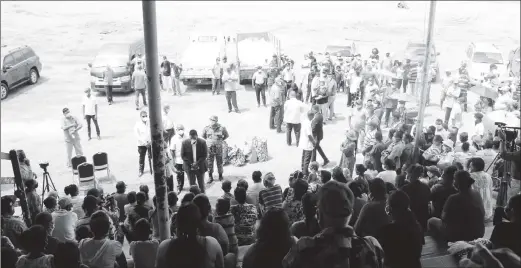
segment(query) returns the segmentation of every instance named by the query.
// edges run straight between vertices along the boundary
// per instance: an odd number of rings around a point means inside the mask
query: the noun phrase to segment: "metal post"
[[[420,154],[419,150],[420,142],[423,138],[421,136],[423,132],[423,122],[425,113],[427,92],[428,88],[430,68],[432,43],[432,39],[435,17],[436,1],[430,1],[429,23],[426,44],[427,48],[427,52],[425,56],[425,60],[423,65],[422,82],[421,86],[420,105],[418,120],[416,125],[415,142],[413,157],[414,160],[413,163],[418,163]]]
[[[156,13],[156,8],[155,1],[143,0],[142,3],[145,46],[147,73],[147,82],[149,106],[149,121],[151,134],[152,158],[154,176],[154,180],[157,202],[157,214],[159,225],[159,231],[160,239],[164,240],[170,237],[168,218],[169,214],[166,199],[167,190],[166,179],[166,168],[165,161],[166,155],[164,150],[166,145],[163,138],[163,128],[161,106],[161,100],[159,80],[159,70],[157,40]]]

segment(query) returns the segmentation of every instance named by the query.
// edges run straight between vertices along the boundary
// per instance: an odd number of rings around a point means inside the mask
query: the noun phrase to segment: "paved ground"
[[[50,161],[49,170],[59,190],[72,182],[71,172],[65,166],[66,156],[60,124],[62,107],[69,107],[74,115],[80,115],[82,91],[89,83],[87,64],[94,56],[97,48],[105,42],[116,41],[130,41],[143,35],[140,2],[64,2],[59,4],[52,2],[1,2],[2,44],[15,45],[30,44],[40,56],[44,65],[40,83],[16,90],[1,105],[1,150],[24,149],[38,172],[37,162]],[[321,50],[327,43],[346,38],[356,39],[363,52],[379,46],[381,53],[402,49],[408,40],[422,38],[426,28],[426,4],[410,2],[411,10],[398,10],[393,2],[347,3],[281,3],[175,3],[158,2],[158,28],[160,52],[176,60],[183,50],[190,33],[196,31],[273,31],[282,41],[284,50],[298,61],[305,52]],[[172,119],[190,129],[201,131],[212,114],[219,116],[221,122],[230,132],[230,142],[240,143],[254,136],[266,137],[271,158],[268,162],[238,167],[225,166],[225,176],[233,181],[248,177],[255,170],[274,172],[280,184],[287,185],[287,175],[300,166],[300,150],[295,147],[286,147],[284,135],[268,130],[268,108],[256,108],[254,92],[250,90],[237,94],[241,114],[228,114],[224,96],[213,96],[206,90],[191,90],[181,98],[162,94],[162,102],[172,105]],[[519,3],[469,3],[439,2],[436,21],[435,40],[440,53],[440,70],[457,68],[470,41],[495,42],[506,52],[519,44]],[[136,190],[140,184],[153,185],[152,176],[137,177],[137,150],[132,129],[139,116],[134,107],[134,95],[115,95],[115,105],[108,106],[103,96],[99,96],[99,120],[103,140],[86,141],[86,129],[82,130],[82,142],[86,157],[103,150],[108,153],[113,178],[100,180],[106,192],[114,192],[114,181],[122,180],[129,184],[129,190]],[[341,93],[336,102],[338,119],[325,127],[326,138],[323,145],[334,166],[340,156],[339,146],[346,128],[346,98]],[[432,106],[427,109],[426,124],[432,124],[436,118],[443,117],[438,106]],[[213,200],[220,195],[220,184],[216,183],[207,190]],[[11,174],[9,163],[2,161],[2,177]],[[432,102],[436,102],[439,85],[432,87]],[[105,173],[99,172],[97,176],[102,177]],[[4,185],[2,191],[10,191]]]

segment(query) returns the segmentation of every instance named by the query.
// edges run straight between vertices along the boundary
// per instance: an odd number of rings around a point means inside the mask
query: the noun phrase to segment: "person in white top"
[[[446,93],[445,98],[443,102],[443,106],[442,106],[445,110],[445,118],[444,122],[448,125],[451,113],[451,112],[455,103],[461,92],[460,88],[459,87],[454,85],[454,80],[448,80],[447,83]]]
[[[148,122],[148,115],[146,111],[140,111],[140,120],[136,123],[134,128],[134,132],[136,136],[139,156],[139,174],[140,178],[143,174],[144,166],[145,165],[144,160],[148,151],[150,171],[152,175],[151,158],[151,143],[150,130]]]
[[[475,136],[480,138],[481,139],[483,138],[484,134],[484,125],[482,121],[483,117],[483,114],[479,113],[475,113],[474,115],[475,121],[474,134],[473,132],[472,138],[476,137]]]
[[[391,159],[386,159],[383,164],[383,169],[385,170],[381,172],[375,177],[377,178],[381,178],[384,182],[388,182],[394,184],[395,184],[395,180],[397,176],[397,174],[395,170],[396,166],[393,160]]]
[[[75,241],[75,225],[78,220],[78,217],[76,213],[72,211],[73,205],[72,200],[68,197],[63,197],[58,201],[59,209],[51,213],[53,219],[54,225],[52,236],[62,242],[71,241]]]
[[[231,113],[232,109],[232,103],[235,110],[235,112],[239,113],[239,110],[237,104],[237,98],[236,91],[238,86],[239,80],[239,78],[235,70],[234,64],[233,63],[229,65],[228,66],[222,77],[222,82],[224,86],[224,89],[226,93],[226,98],[228,106],[228,112]]]
[[[309,172],[308,168],[311,161],[313,149],[315,148],[316,141],[313,137],[312,131],[311,122],[315,115],[314,111],[310,110],[307,114],[307,118],[302,122],[302,126],[300,134],[300,138],[301,142],[300,142],[298,147],[303,150],[301,164],[301,169],[306,176]]]
[[[83,112],[83,116],[87,122],[88,138],[88,140],[91,140],[91,120],[92,120],[95,126],[98,139],[101,139],[100,135],[100,131],[97,119],[98,119],[98,107],[96,98],[91,95],[91,90],[92,89],[88,88],[84,90],[85,94],[86,94],[83,99],[82,106]]]
[[[184,184],[185,172],[183,169],[183,160],[181,156],[181,149],[183,141],[187,139],[187,136],[184,135],[184,127],[181,123],[176,126],[176,133],[172,139],[170,145],[170,151],[173,158],[174,170],[177,175],[178,189],[178,194],[183,190]]]
[[[282,73],[282,77],[286,84],[287,85],[286,90],[286,91],[288,90],[295,79],[295,74],[290,64],[287,64],[285,68]]]
[[[252,79],[252,87],[255,89],[257,102],[257,107],[260,107],[260,99],[262,95],[262,97],[263,104],[266,108],[266,96],[265,94],[267,82],[267,74],[262,70],[262,66],[257,67],[258,71],[253,74]]]
[[[301,117],[303,112],[305,108],[304,103],[296,98],[296,94],[294,91],[290,91],[289,96],[290,99],[284,104],[284,122],[286,122],[286,129],[287,127],[286,136],[288,146],[291,146],[292,142],[291,135],[292,129],[295,134],[297,148],[299,145],[300,134],[301,128]]]
[[[170,144],[170,142],[174,134],[175,134],[174,125],[173,121],[170,119],[169,115],[170,109],[170,105],[166,104],[163,108],[163,115],[162,115],[164,134],[164,139],[167,144]]]

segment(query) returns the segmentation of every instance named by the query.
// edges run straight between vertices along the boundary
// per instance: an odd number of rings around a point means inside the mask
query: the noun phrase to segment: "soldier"
[[[209,179],[207,183],[213,183],[213,170],[214,158],[217,164],[217,168],[219,175],[219,180],[222,181],[223,179],[222,175],[223,171],[223,151],[222,142],[227,139],[229,135],[225,127],[221,126],[218,122],[218,117],[214,115],[210,117],[210,125],[205,127],[202,134],[202,138],[206,140],[208,148],[208,169]]]

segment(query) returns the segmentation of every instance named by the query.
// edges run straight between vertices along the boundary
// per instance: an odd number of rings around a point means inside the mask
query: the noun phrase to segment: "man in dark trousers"
[[[182,142],[181,153],[181,157],[183,160],[183,168],[186,172],[188,174],[190,185],[195,185],[197,178],[197,183],[203,194],[205,192],[204,175],[207,170],[207,146],[205,140],[198,137],[197,131],[192,129],[189,133],[190,138]]]
[[[314,138],[316,142],[315,146],[313,150],[312,157],[311,161],[316,161],[316,152],[318,151],[324,161],[323,167],[324,166],[325,166],[330,162],[329,160],[323,151],[320,145],[320,143],[323,138],[323,132],[324,118],[322,114],[320,112],[320,108],[318,105],[314,105],[313,104],[312,109],[315,113],[315,115],[311,122],[312,133]]]
[[[103,74],[104,81],[105,83],[107,100],[110,106],[113,102],[112,94],[113,88],[113,79],[114,73],[110,65],[107,65],[106,69]]]

